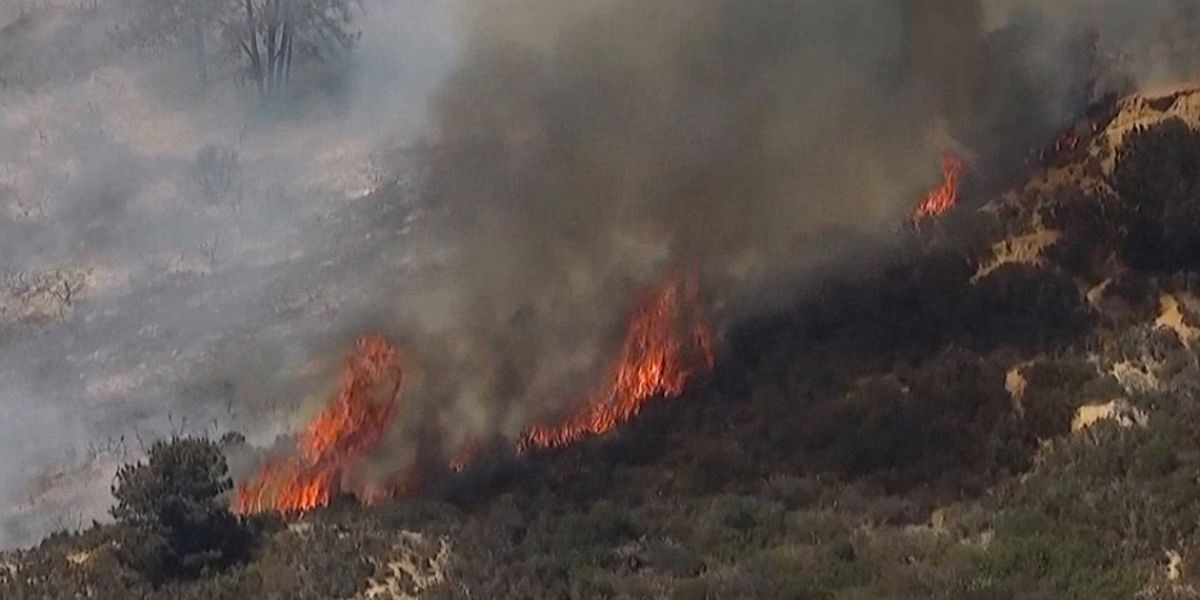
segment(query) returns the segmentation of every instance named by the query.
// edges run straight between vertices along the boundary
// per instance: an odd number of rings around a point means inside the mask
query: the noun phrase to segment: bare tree
[[[352,30],[353,19],[361,6],[357,0],[241,0],[242,19],[240,25],[229,29],[249,65],[248,74],[263,94],[276,93],[286,88],[297,53],[309,58],[320,59],[352,50],[360,36]]]
[[[241,56],[245,61],[247,75],[265,96],[285,90],[297,58],[321,60],[352,51],[360,36],[353,28],[354,20],[362,11],[361,0],[124,0],[135,17],[117,31],[118,40],[129,46],[182,47],[190,49],[194,55],[201,84],[208,85],[210,63],[224,52]]]

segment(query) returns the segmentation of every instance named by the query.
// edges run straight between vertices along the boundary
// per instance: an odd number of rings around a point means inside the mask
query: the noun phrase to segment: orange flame
[[[239,515],[268,511],[297,512],[327,505],[334,495],[342,491],[342,478],[347,469],[376,446],[389,426],[399,407],[402,372],[396,350],[380,335],[368,335],[359,340],[343,371],[340,391],[325,409],[304,430],[297,441],[294,455],[268,462],[254,479],[238,485],[231,509]]]
[[[347,470],[376,447],[399,409],[402,372],[396,350],[378,335],[361,338],[344,370],[341,390],[300,435],[293,455],[268,462],[254,479],[238,484],[231,510],[239,515],[270,511],[301,512],[328,505],[335,495],[345,491],[343,480]],[[713,369],[714,359],[710,333],[697,308],[698,289],[694,278],[675,278],[645,293],[636,306],[619,354],[603,387],[591,396],[583,408],[555,426],[537,426],[530,428],[516,447],[520,455],[532,448],[558,447],[608,431],[636,417],[650,398],[679,395],[691,376]],[[421,484],[419,472],[400,472],[387,483],[353,490],[362,502],[371,503],[415,493]],[[455,473],[470,467],[483,447],[480,439],[470,439],[450,458],[448,467]]]
[[[679,395],[692,375],[711,370],[714,360],[710,333],[696,308],[698,291],[694,278],[670,280],[647,293],[636,306],[619,355],[612,368],[608,381],[581,409],[557,425],[532,427],[518,444],[518,454],[533,448],[561,447],[587,437],[605,433],[637,416],[647,400],[657,397]]]
[[[960,176],[966,165],[965,160],[960,156],[952,152],[944,152],[941,158],[941,166],[943,173],[943,182],[929,192],[923,200],[915,207],[910,216],[910,222],[916,223],[926,218],[937,218],[953,208],[958,199],[958,187]]]

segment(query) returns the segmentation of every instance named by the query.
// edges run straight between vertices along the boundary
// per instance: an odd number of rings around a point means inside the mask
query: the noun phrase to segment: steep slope
[[[605,436],[517,457],[497,452],[428,491],[429,498],[394,501],[367,510],[348,500],[294,519],[259,518],[265,538],[253,562],[223,574],[153,589],[113,559],[119,526],[50,537],[40,547],[0,557],[0,588],[5,598],[898,598],[1194,598],[1200,574],[1200,456],[1197,342],[1200,331],[1200,254],[1189,254],[1200,234],[1200,180],[1189,158],[1200,151],[1200,90],[1128,97],[1096,109],[1036,157],[1027,181],[972,208],[969,199],[934,225],[884,242],[863,240],[855,274],[814,272],[788,310],[741,323],[726,334],[714,371],[671,402],[652,403],[635,421]]]

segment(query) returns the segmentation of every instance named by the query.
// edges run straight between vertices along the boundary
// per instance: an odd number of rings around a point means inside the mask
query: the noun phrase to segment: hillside
[[[740,322],[725,335],[715,371],[672,400],[651,403],[637,420],[608,435],[518,458],[498,452],[419,497],[366,508],[348,498],[294,519],[255,517],[263,536],[250,562],[222,573],[154,588],[116,560],[122,528],[111,524],[52,536],[35,548],[0,556],[0,595],[7,599],[204,598],[746,598],[1195,598],[1200,580],[1200,454],[1197,344],[1200,340],[1200,161],[1200,90],[1130,97],[1095,109],[1031,163],[1027,180],[990,199],[969,197],[940,221],[888,241],[863,240],[853,278],[840,269],[812,274],[786,310]]]
[[[305,399],[300,390],[323,383],[322,357],[284,350],[337,336],[340,318],[374,302],[376,278],[359,278],[366,256],[394,275],[412,267],[413,257],[397,240],[405,237],[412,211],[407,199],[385,206],[360,201],[376,188],[404,189],[404,167],[380,169],[392,141],[414,122],[425,86],[412,81],[437,77],[432,60],[390,67],[408,91],[392,94],[385,127],[376,111],[359,105],[353,115],[327,108],[332,93],[300,93],[284,108],[310,116],[281,116],[265,109],[236,78],[237,64],[226,57],[213,68],[213,88],[199,95],[186,52],[177,48],[123,49],[112,32],[128,20],[125,1],[19,0],[0,8],[16,20],[0,28],[0,342],[0,436],[7,449],[0,470],[0,547],[32,544],[55,527],[78,526],[106,513],[115,467],[139,455],[139,446],[178,428],[225,429],[231,420],[256,443],[275,437],[281,418]],[[360,56],[382,62],[395,42],[380,43],[390,31],[366,30]],[[401,44],[427,53],[431,34],[406,36]],[[401,9],[418,13],[430,4],[410,1]],[[325,65],[326,72],[303,71],[319,81],[339,65]],[[431,32],[437,20],[429,17],[421,25]]]

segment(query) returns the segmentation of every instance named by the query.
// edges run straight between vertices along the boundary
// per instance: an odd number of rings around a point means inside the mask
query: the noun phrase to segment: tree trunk
[[[265,72],[267,94],[275,93],[277,87],[275,74],[279,55],[277,48],[279,30],[278,26],[279,16],[279,8],[277,2],[272,1],[267,4],[268,10],[265,17],[268,24],[264,43],[266,50],[267,62]]]
[[[264,85],[264,73],[258,38],[258,28],[253,5],[253,0],[245,0],[245,4],[247,23],[245,38],[242,45],[251,63],[251,73],[261,94],[265,92]]]
[[[290,82],[290,78],[293,50],[293,34],[290,22],[286,25],[285,33],[286,45],[284,62],[283,67],[283,78],[285,87]]]
[[[280,27],[279,37],[276,49],[276,60],[274,61],[273,78],[275,79],[278,89],[281,90],[286,87],[286,80],[285,75],[288,47],[290,43],[290,24],[285,15],[285,17]]]

